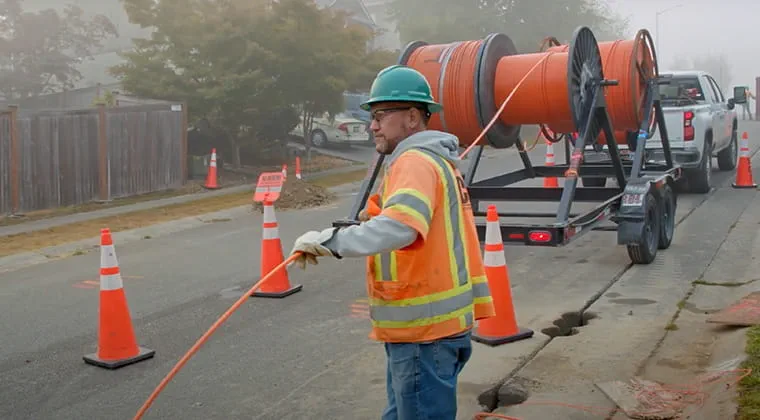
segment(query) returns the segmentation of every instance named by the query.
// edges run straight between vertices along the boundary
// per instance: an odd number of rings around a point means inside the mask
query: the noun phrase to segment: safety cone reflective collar
[[[263,217],[263,233],[261,255],[261,278],[268,274],[284,261],[284,257],[281,242],[279,236],[278,224],[276,218],[273,203],[265,201],[263,205],[264,212]],[[291,287],[287,270],[284,266],[257,290],[250,296],[259,297],[282,298],[300,291],[303,285],[296,285]]]
[[[206,182],[203,188],[210,189],[218,189],[219,187],[217,180],[217,170],[216,151],[215,147],[212,151],[207,174]]]
[[[555,157],[554,153],[553,144],[544,137],[543,134],[539,134],[545,139],[546,149],[545,166],[555,166]],[[543,186],[550,188],[558,188],[559,186],[557,177],[544,177],[544,182]]]
[[[478,321],[476,329],[472,336],[473,340],[482,343],[493,346],[509,343],[532,337],[534,333],[531,329],[521,328],[517,325],[514,306],[512,301],[511,288],[508,271],[504,254],[504,250],[497,211],[495,205],[489,205],[487,212],[487,218],[484,259],[485,270],[495,309],[495,316]]]
[[[110,230],[106,228],[101,230],[101,252],[98,348],[96,353],[83,356],[84,361],[89,364],[109,369],[115,369],[154,357],[155,351],[138,346],[136,340],[125,294],[123,284]]]
[[[743,133],[742,138],[740,143],[739,158],[735,182],[731,185],[735,188],[739,188],[743,189],[748,188],[757,188],[757,185],[754,183],[753,178],[751,163],[748,135],[746,131]]]

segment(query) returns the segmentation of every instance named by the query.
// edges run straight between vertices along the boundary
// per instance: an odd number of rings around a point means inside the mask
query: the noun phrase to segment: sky
[[[634,36],[639,29],[647,29],[657,41],[658,64],[661,71],[670,69],[676,56],[680,55],[688,58],[711,54],[717,55],[722,53],[731,68],[732,79],[731,86],[722,86],[724,93],[731,92],[732,85],[748,85],[751,89],[755,90],[755,78],[760,77],[760,49],[755,43],[760,37],[760,0],[606,0],[607,4],[616,12],[629,19],[630,38]],[[657,12],[662,12],[659,16],[659,25],[657,25]]]

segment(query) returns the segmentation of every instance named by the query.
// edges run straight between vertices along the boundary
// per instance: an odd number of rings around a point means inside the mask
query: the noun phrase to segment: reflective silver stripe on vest
[[[391,268],[392,260],[391,252],[386,252],[375,255],[375,270],[374,275],[377,276],[377,267],[380,266],[380,274],[381,278],[376,278],[375,281],[394,281]],[[379,200],[378,205],[381,209],[385,207],[384,199],[387,176],[386,172],[379,186],[378,191]]]
[[[472,291],[474,298],[478,298],[491,296],[490,295],[490,290],[488,286],[488,285],[487,281],[486,283],[474,283],[472,287]]]
[[[472,312],[469,312],[464,315],[465,321],[465,326],[468,327],[472,326],[473,324],[473,320],[474,316]]]
[[[407,322],[446,315],[458,310],[464,309],[473,303],[471,294],[465,290],[463,293],[438,301],[432,301],[417,305],[401,306],[371,306],[370,309],[371,318],[376,321]]]
[[[440,167],[446,180],[446,193],[448,198],[452,235],[452,247],[457,267],[458,284],[461,286],[468,283],[469,277],[466,258],[465,257],[465,248],[463,234],[460,229],[461,211],[459,186],[452,169],[447,162],[437,155],[427,151],[421,151],[434,160]]]
[[[419,198],[411,194],[405,193],[399,193],[392,195],[383,206],[384,209],[393,207],[395,205],[400,205],[408,207],[420,214],[425,220],[426,225],[429,225],[432,219],[431,210],[427,204]]]

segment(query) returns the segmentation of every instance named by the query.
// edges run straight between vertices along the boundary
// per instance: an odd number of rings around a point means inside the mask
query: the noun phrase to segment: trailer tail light
[[[686,141],[693,141],[695,137],[694,126],[693,127],[694,111],[685,111],[684,114],[684,127],[683,125],[684,139]]]
[[[551,232],[547,231],[530,231],[528,237],[531,242],[546,243],[551,241],[552,237]]]

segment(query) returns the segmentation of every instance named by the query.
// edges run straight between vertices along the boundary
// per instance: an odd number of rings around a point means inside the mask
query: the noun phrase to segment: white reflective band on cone
[[[277,222],[273,206],[266,204],[264,205],[263,222],[266,223],[275,223]]]
[[[100,267],[105,268],[118,267],[118,261],[115,253],[115,249],[113,245],[101,245],[101,252]]]
[[[123,288],[123,283],[122,278],[120,274],[113,274],[109,275],[100,275],[100,286],[101,290],[108,291],[117,290]]]

